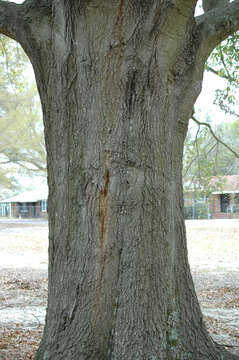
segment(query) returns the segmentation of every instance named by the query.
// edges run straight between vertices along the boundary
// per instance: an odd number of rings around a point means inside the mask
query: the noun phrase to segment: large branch
[[[202,49],[206,56],[222,41],[235,32],[239,30],[239,0],[235,0],[231,3],[228,3],[228,5],[214,8],[203,15],[196,17],[196,21],[200,30],[202,41]]]
[[[0,3],[0,33],[1,33],[15,40],[16,40],[17,36],[17,33],[19,30],[18,26],[19,20],[20,5],[6,1],[1,0]]]
[[[5,160],[1,161],[0,159],[0,164],[16,164],[30,171],[35,172],[42,172],[46,173],[47,169],[43,166],[37,162],[30,158],[20,158],[22,157],[16,158],[10,158],[9,156],[8,160]],[[35,166],[35,168],[30,167],[25,164],[29,164]]]
[[[202,0],[202,5],[204,12],[206,12],[212,10],[214,8],[215,8],[227,5],[229,2],[229,0]]]
[[[42,42],[46,43],[47,40],[45,35],[50,33],[45,29],[50,25],[51,14],[52,0],[25,0],[22,4],[18,4],[3,0],[0,0],[0,34],[3,34],[19,42],[22,46],[28,55],[29,55],[26,50],[32,51],[32,47],[38,45]],[[45,36],[42,36],[43,32]]]

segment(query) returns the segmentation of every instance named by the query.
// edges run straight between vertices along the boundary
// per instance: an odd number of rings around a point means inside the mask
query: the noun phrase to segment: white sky
[[[226,82],[225,80],[209,72],[205,71],[202,89],[202,91],[197,100],[195,106],[196,111],[200,120],[202,121],[206,120],[207,114],[208,114],[213,124],[217,124],[224,121],[234,121],[237,117],[227,114],[220,109],[219,106],[213,104],[215,97],[215,89],[224,89]],[[239,113],[239,108],[235,106],[234,108],[235,112]]]

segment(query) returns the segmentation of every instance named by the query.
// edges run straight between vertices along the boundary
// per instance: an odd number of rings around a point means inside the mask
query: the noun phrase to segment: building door
[[[226,213],[230,211],[229,207],[230,205],[230,194],[220,194],[220,200],[221,208],[221,212]]]

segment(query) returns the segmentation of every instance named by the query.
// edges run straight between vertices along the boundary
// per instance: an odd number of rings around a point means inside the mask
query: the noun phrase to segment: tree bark
[[[33,63],[43,108],[48,164],[49,203],[49,290],[46,324],[43,338],[35,360],[132,360],[184,360],[237,359],[217,346],[206,332],[189,269],[183,213],[182,178],[182,164],[183,144],[194,103],[201,89],[204,64],[209,51],[205,44],[207,26],[198,25],[193,16],[195,1],[154,1],[100,1],[66,1],[52,1],[51,10],[43,0],[41,16],[35,11],[31,0],[22,7],[22,16],[27,19],[32,15],[19,39]]]

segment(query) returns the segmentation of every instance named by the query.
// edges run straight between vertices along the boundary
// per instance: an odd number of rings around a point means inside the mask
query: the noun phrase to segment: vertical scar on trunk
[[[117,18],[117,22],[116,25],[118,33],[118,39],[119,43],[122,43],[123,41],[122,31],[123,23],[123,14],[124,0],[120,0],[119,10]]]
[[[104,240],[106,229],[107,218],[108,212],[109,189],[110,179],[110,174],[109,169],[106,169],[105,174],[105,184],[104,189],[100,191],[99,209],[100,227],[100,242],[102,246],[104,244]]]
[[[124,21],[123,12],[124,4],[125,0],[120,0],[119,8],[118,8],[116,21],[114,27],[114,37],[112,40],[109,51],[107,56],[106,67],[105,96],[106,98],[110,96],[114,98],[113,105],[111,111],[112,117],[116,106],[117,106],[119,97],[118,89],[118,85],[120,78],[120,66],[122,65],[123,57],[123,48],[124,42],[123,31],[123,19]],[[119,56],[115,56],[116,53]]]
[[[110,155],[108,151],[105,156],[105,167],[104,184],[104,188],[100,191],[99,202],[99,224],[100,256],[100,279],[99,281],[101,286],[102,277],[104,269],[105,253],[105,238],[107,225],[108,215],[109,201],[110,189]]]

